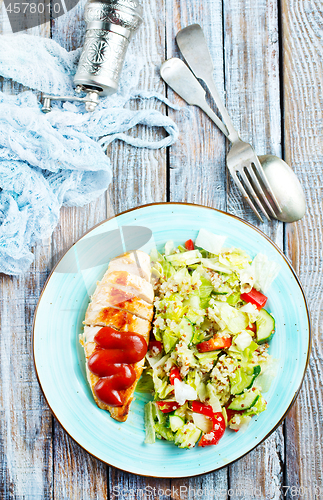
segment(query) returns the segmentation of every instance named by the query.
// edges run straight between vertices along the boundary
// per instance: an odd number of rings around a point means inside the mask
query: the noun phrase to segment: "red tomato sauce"
[[[129,388],[136,381],[136,373],[134,367],[134,363],[142,360],[147,351],[147,344],[143,336],[132,332],[120,332],[110,327],[102,327],[95,336],[94,340],[97,344],[93,352],[88,361],[88,367],[91,372],[99,377],[99,379],[94,388],[94,392],[100,401],[110,406],[123,406],[123,396],[122,392]]]

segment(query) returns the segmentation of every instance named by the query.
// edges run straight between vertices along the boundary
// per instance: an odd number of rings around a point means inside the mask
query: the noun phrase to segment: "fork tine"
[[[276,214],[269,202],[269,201],[263,190],[261,185],[252,167],[252,165],[248,166],[246,169],[252,180],[257,189],[258,190],[261,197],[262,203],[263,201],[266,205],[268,209],[273,216],[275,218],[276,218]]]
[[[255,158],[251,161],[254,165],[257,172],[266,188],[272,199],[276,207],[280,214],[282,210],[277,200],[275,195],[272,190],[270,185],[264,172],[263,168],[257,155],[255,153]]]
[[[247,189],[260,209],[268,220],[270,221],[270,218],[264,207],[261,202],[250,181],[246,174],[245,169],[247,167],[243,167],[239,172],[243,181],[246,185]]]
[[[238,177],[236,173],[236,171],[232,170],[231,173],[232,176],[244,199],[245,199],[255,214],[262,223],[264,222],[262,218],[249,196],[243,185]],[[268,215],[265,216],[268,218]]]

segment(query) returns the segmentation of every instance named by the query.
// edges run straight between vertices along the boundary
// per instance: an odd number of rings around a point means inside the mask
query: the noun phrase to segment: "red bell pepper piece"
[[[254,288],[250,291],[251,292],[241,294],[241,299],[247,302],[249,302],[253,304],[257,307],[258,310],[262,309],[265,305],[267,301],[267,297],[260,292],[258,291]]]
[[[226,428],[224,417],[222,412],[217,412],[213,414],[212,422],[213,420],[213,426],[212,430],[208,433],[204,434],[199,442],[198,446],[204,447],[210,445],[216,445],[223,436]]]
[[[161,341],[154,340],[150,340],[149,343],[148,349],[152,352],[154,356],[158,355],[162,350],[163,349],[163,345]]]
[[[170,373],[169,377],[171,385],[175,385],[174,384],[175,379],[177,379],[181,381],[182,379],[180,374],[180,370],[177,366],[173,366],[170,371]]]
[[[197,401],[193,401],[191,405],[191,408],[194,413],[199,413],[204,415],[208,417],[213,419],[214,415],[213,409],[211,405],[207,405],[203,403],[201,403]]]
[[[217,335],[211,338],[211,339],[200,343],[196,346],[199,352],[207,352],[215,350],[223,349],[231,347],[232,341],[231,337],[221,337]]]
[[[201,403],[197,401],[193,401],[191,405],[191,410],[195,413],[199,413],[204,415],[212,420],[213,425],[212,430],[208,433],[204,434],[201,439],[198,446],[204,447],[210,445],[216,445],[222,437],[225,431],[226,426],[224,418],[222,412],[213,412],[212,406]]]
[[[156,401],[156,402],[160,409],[163,413],[168,413],[173,411],[179,408],[180,406],[180,404],[175,401]]]
[[[194,248],[194,244],[192,240],[193,239],[190,239],[185,242],[185,246],[186,250],[191,251],[189,250],[194,250],[195,246]]]

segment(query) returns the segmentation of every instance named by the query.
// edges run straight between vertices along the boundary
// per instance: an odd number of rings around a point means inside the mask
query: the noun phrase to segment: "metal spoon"
[[[282,212],[274,217],[278,220],[291,223],[301,219],[305,215],[306,207],[305,195],[302,187],[296,175],[287,163],[277,156],[271,155],[258,156],[261,163],[269,183],[280,205]]]
[[[269,201],[273,209],[272,215],[277,219],[286,222],[293,222],[302,218],[305,213],[305,198],[303,190],[296,176],[293,171],[284,161],[277,157],[272,155],[266,155],[259,158],[270,186],[281,208],[281,212],[277,213],[274,202],[271,202],[271,198],[266,192]],[[216,124],[228,138],[229,134],[227,128],[207,104],[205,98],[205,91],[193,74],[181,60],[172,59],[163,63],[160,70],[162,78],[166,81],[166,83],[188,103],[199,106]]]

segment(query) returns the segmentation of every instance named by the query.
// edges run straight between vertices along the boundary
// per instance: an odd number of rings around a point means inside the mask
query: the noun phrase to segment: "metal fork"
[[[204,34],[200,25],[195,24],[185,28],[178,32],[176,39],[179,48],[188,65],[196,77],[204,81],[222,117],[223,125],[226,129],[228,133],[226,134],[232,145],[227,157],[227,165],[229,170],[243,197],[260,220],[264,222],[255,205],[255,203],[268,220],[270,220],[269,213],[276,219],[276,215],[265,193],[266,190],[278,211],[282,212],[281,208],[269,184],[261,164],[254,150],[251,145],[241,140],[238,133],[235,129],[231,119],[219,95],[214,83],[213,76],[214,67]]]

